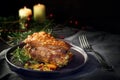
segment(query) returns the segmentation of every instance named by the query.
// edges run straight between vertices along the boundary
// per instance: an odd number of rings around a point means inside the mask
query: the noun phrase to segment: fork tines
[[[79,43],[80,41],[81,48],[86,49],[86,48],[90,48],[90,44],[89,44],[85,33],[83,33],[83,34],[79,36]]]

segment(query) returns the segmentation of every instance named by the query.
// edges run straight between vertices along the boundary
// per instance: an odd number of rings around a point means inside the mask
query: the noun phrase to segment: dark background
[[[50,14],[53,14],[52,18],[55,19],[56,23],[66,24],[67,25],[72,27],[76,27],[81,29],[83,25],[84,26],[90,26],[88,27],[84,27],[90,29],[106,31],[114,33],[120,33],[119,31],[120,21],[120,6],[118,1],[112,0],[0,0],[0,16],[8,17],[9,16],[14,16],[18,15],[18,10],[23,7],[26,6],[32,9],[34,5],[38,3],[42,3],[46,5],[46,15],[49,17]],[[75,23],[77,20],[77,24]]]

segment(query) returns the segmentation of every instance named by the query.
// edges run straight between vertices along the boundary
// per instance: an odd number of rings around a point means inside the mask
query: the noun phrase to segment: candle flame
[[[39,2],[38,5],[41,5]]]
[[[27,9],[26,5],[25,7],[24,5],[24,9]]]

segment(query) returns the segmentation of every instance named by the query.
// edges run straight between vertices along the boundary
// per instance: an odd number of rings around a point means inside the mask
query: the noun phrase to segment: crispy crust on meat
[[[34,47],[37,47],[41,45],[42,46],[47,45],[60,46],[66,49],[67,50],[71,47],[65,42],[64,41],[55,39],[52,35],[43,31],[42,32],[38,32],[34,33],[33,34],[28,36],[23,42],[30,44]]]

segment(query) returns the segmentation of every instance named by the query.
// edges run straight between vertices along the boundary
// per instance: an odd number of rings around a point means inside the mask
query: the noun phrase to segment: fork
[[[93,52],[95,56],[100,64],[103,70],[104,69],[108,71],[114,71],[113,68],[113,66],[109,65],[108,64],[104,58],[101,56],[103,55],[101,55],[93,49],[91,45],[89,43],[85,33],[84,33],[79,36],[79,40],[81,47],[82,48],[87,52]]]

